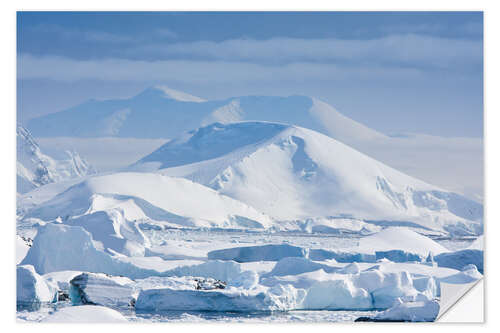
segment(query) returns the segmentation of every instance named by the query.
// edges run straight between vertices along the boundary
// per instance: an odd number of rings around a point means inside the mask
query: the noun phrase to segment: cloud
[[[483,34],[483,24],[484,23],[480,22],[470,21],[472,22],[467,22],[459,27],[459,30],[466,34],[473,35],[478,35],[482,36]]]
[[[167,38],[174,39],[178,37],[178,34],[175,32],[169,29],[165,28],[159,28],[161,29],[156,29],[155,32],[158,36]]]
[[[483,56],[482,39],[467,39],[447,38],[427,35],[424,33],[440,30],[443,26],[427,24],[403,26],[389,28],[385,33],[407,29],[410,33],[399,33],[371,39],[337,39],[333,38],[317,39],[309,39],[278,37],[261,40],[241,38],[217,41],[176,42],[177,33],[166,27],[156,29],[148,33],[127,34],[93,30],[71,30],[52,24],[42,24],[28,29],[59,39],[69,46],[75,42],[90,43],[89,47],[99,47],[102,58],[107,57],[141,60],[210,60],[267,64],[285,64],[301,62],[378,65],[389,66],[402,66],[418,68],[461,68],[465,66],[481,66]],[[463,34],[470,35],[482,30],[482,23],[470,21],[459,27]],[[50,54],[50,49],[46,49],[46,55]]]
[[[61,81],[73,81],[85,79],[94,79],[112,81],[122,80],[129,81],[174,80],[180,82],[211,84],[209,83],[217,83],[270,81],[337,80],[353,79],[366,80],[378,80],[383,78],[411,80],[422,76],[422,72],[416,69],[406,68],[391,68],[376,66],[340,66],[333,64],[297,62],[284,65],[266,65],[244,62],[181,60],[150,61],[117,59],[89,60],[78,60],[55,56],[37,57],[26,54],[18,56],[18,79],[49,79]]]
[[[43,34],[52,38],[61,39],[65,41],[92,42],[120,44],[121,43],[130,43],[137,40],[135,37],[130,35],[113,33],[100,30],[84,30],[84,31],[72,29],[54,24],[46,23],[44,24],[40,24],[28,27],[31,32],[36,32],[38,35]]]
[[[359,62],[380,64],[405,65],[418,67],[423,66],[430,66],[443,68],[460,65],[476,65],[482,63],[482,41],[435,37],[415,34],[388,36],[381,38],[367,40],[274,38],[265,40],[241,39],[235,39],[218,42],[208,41],[199,41],[187,43],[153,44],[143,45],[139,48],[124,50],[125,54],[131,56],[139,54],[153,56],[157,58],[185,58],[273,63],[282,62]]]

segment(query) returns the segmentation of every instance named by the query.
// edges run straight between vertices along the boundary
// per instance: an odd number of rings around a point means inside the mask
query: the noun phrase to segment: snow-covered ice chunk
[[[466,249],[453,252],[445,253],[440,254],[434,257],[434,261],[441,267],[446,267],[453,268],[458,270],[462,270],[466,266],[470,264],[475,265],[480,273],[483,273],[484,269],[483,265],[484,263],[484,256],[482,250],[472,249]]]
[[[477,239],[473,241],[467,249],[480,250],[484,250],[484,235],[482,235],[477,238]]]
[[[89,273],[83,273],[76,276],[70,281],[71,288],[69,293],[71,300],[74,305],[83,305],[87,304],[94,305],[100,305],[113,308],[129,308],[133,303],[133,292],[134,290],[132,286],[133,281],[124,277],[114,277],[103,274]]]
[[[17,292],[17,296],[16,300],[18,309],[36,310],[40,307],[42,303],[46,303],[56,301],[57,291],[55,287],[45,281],[43,277],[37,274],[33,266],[29,265],[24,265],[22,266],[17,266],[16,272]]]
[[[237,247],[211,251],[207,254],[209,259],[229,260],[233,260],[237,262],[270,261],[277,261],[286,257],[307,257],[307,250],[303,248],[286,244],[270,244],[268,245]]]
[[[339,268],[326,265],[322,263],[316,262],[306,258],[296,257],[286,257],[277,262],[273,269],[268,273],[264,276],[277,276],[296,275],[317,270],[322,269],[326,272],[331,272],[339,270]]]
[[[135,307],[136,311],[154,312],[175,310],[176,311],[237,311],[246,312],[262,310],[270,310],[265,302],[267,296],[262,292],[241,292],[237,291],[233,292],[208,290],[210,291],[200,290],[186,290],[164,289],[150,289],[148,290],[142,290],[139,294]]]
[[[359,264],[358,264],[354,262],[344,267],[340,270],[339,271],[340,273],[349,274],[358,274],[360,273],[360,269]]]
[[[424,294],[427,298],[432,299],[438,296],[439,296],[438,285],[435,278],[428,276],[422,276],[420,277],[414,277],[413,280],[413,285],[416,290]]]
[[[348,277],[344,279],[340,279],[325,281],[319,281],[311,286],[307,291],[307,294],[301,307],[302,309],[323,310],[363,310],[373,308],[372,299],[371,295],[366,290],[356,287]]]
[[[413,301],[420,293],[414,288],[412,279],[409,273],[405,271],[398,273],[389,273],[384,276],[384,287],[377,289],[372,292],[373,300],[373,307],[377,309],[385,309],[391,307],[397,299],[401,298],[407,301]]]
[[[354,275],[352,278],[355,285],[361,287],[371,293],[376,290],[383,288],[385,285],[385,280],[386,274],[378,269],[374,269],[372,270],[367,270],[363,271],[358,274]]]
[[[85,305],[80,306],[74,306],[61,308],[51,314],[42,320],[42,322],[53,323],[118,323],[127,322],[127,319],[122,314],[115,310],[103,306]]]
[[[230,281],[238,277],[242,273],[241,265],[235,262],[231,261],[210,260],[204,263],[198,264],[196,265],[180,266],[171,270],[166,271],[161,274],[163,276],[192,276],[199,277],[212,278],[224,281]]]
[[[377,251],[375,252],[376,258],[377,260],[384,259],[384,258],[394,262],[402,263],[403,262],[410,262],[414,261],[419,262],[423,261],[424,258],[420,255],[415,253],[412,253],[401,250],[390,250],[388,251]]]
[[[123,211],[116,209],[111,210],[99,211],[69,219],[64,223],[73,226],[79,226],[91,233],[94,241],[102,242],[103,249],[110,250],[130,256],[144,256],[145,252],[144,246],[150,245],[146,237],[134,222],[126,220],[123,215]]]
[[[236,288],[229,288],[222,290],[207,290],[173,289],[168,288],[160,289],[152,289],[142,290],[139,294],[135,307],[136,311],[141,312],[182,311],[224,311],[239,312],[272,311],[276,310],[283,311],[294,309],[302,302],[305,295],[304,290],[298,290],[290,286],[277,286],[273,288],[261,288],[250,290],[244,290]]]
[[[336,251],[321,249],[309,249],[309,259],[317,261],[321,261],[333,259],[338,262],[341,263],[365,262],[374,263],[376,262],[376,255],[368,253],[350,252],[340,251]]]
[[[29,249],[30,248],[22,238],[18,235],[16,235],[16,264],[18,264],[23,260],[27,253]]]
[[[373,309],[388,309],[399,297],[409,302],[421,299],[430,299],[436,296],[436,285],[434,279],[429,278],[424,281],[419,279],[416,286],[410,273],[401,268],[393,272],[383,272],[378,265],[363,271],[359,264],[351,264],[343,268],[331,267],[337,269],[332,273],[326,273],[322,268],[316,271],[293,275],[280,276],[268,274],[262,276],[260,283],[265,286],[272,287],[279,285],[292,285],[293,287],[306,290],[308,303],[301,304],[302,308],[321,309],[322,307],[340,309],[347,309],[356,310],[368,308]],[[344,297],[334,299],[335,292]],[[322,303],[315,303],[315,297],[319,297],[318,300]],[[331,282],[333,281],[344,281],[342,282]],[[315,291],[311,295],[311,290]]]
[[[473,282],[478,280],[483,277],[481,273],[478,270],[475,265],[471,264],[465,266],[461,271],[455,274],[440,278],[437,279],[438,283],[442,282],[452,284],[465,284]]]
[[[76,276],[81,274],[83,272],[79,271],[73,271],[67,270],[69,271],[59,271],[47,273],[43,275],[43,278],[50,283],[51,283],[56,286],[57,286],[58,290],[61,291],[66,292],[69,296],[70,283],[71,279],[72,279]]]
[[[228,283],[228,287],[234,287],[244,289],[254,289],[259,283],[259,275],[254,271],[246,270],[248,271],[244,271],[235,278],[234,278]]]
[[[434,300],[427,300],[429,301],[407,302],[398,301],[396,305],[385,311],[376,315],[374,318],[377,321],[395,321],[418,322],[431,322],[435,320],[439,312],[440,307],[438,302]]]
[[[159,275],[157,271],[140,268],[129,263],[121,261],[96,248],[91,236],[87,231],[80,227],[76,227],[51,223],[39,228],[39,229],[32,246],[23,260],[21,264],[29,264],[34,266],[37,272],[44,274],[52,272],[69,270],[93,272],[100,272],[115,275],[122,275],[134,278],[143,278],[152,275]]]
[[[238,276],[242,271],[240,264],[232,261],[208,261],[203,263],[191,265],[182,262],[174,268],[161,270],[144,268],[128,262],[126,257],[113,256],[97,248],[91,236],[87,231],[80,227],[50,223],[40,228],[32,246],[22,264],[32,264],[36,270],[44,274],[52,272],[69,270],[98,273],[103,273],[118,276],[122,275],[134,279],[152,276],[192,276],[212,278],[224,281],[230,281]]]
[[[440,253],[449,252],[448,250],[438,243],[431,239],[407,228],[399,227],[389,227],[373,235],[361,238],[359,242],[359,249],[363,252],[389,251],[392,250],[401,250],[409,253],[418,254],[423,257],[426,257],[431,252],[435,255]]]

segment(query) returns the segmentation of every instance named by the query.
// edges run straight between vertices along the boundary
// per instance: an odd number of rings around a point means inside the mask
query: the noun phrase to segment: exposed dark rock
[[[196,281],[196,285],[195,289],[198,290],[208,290],[221,289],[225,289],[227,285],[227,283],[223,281],[211,278],[194,278],[194,281]]]
[[[58,290],[57,293],[57,300],[58,302],[65,301],[70,301],[70,299],[69,292],[67,291],[62,290]]]
[[[387,320],[377,319],[369,317],[360,317],[356,319],[355,322],[408,322],[404,320]]]

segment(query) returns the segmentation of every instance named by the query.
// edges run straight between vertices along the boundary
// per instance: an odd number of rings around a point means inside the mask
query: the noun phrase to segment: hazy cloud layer
[[[146,80],[175,80],[181,82],[201,83],[242,82],[254,81],[303,80],[311,79],[320,80],[341,80],[354,77],[365,80],[381,78],[406,79],[415,79],[423,74],[418,70],[409,68],[386,68],[378,66],[339,66],[334,64],[312,63],[292,63],[284,65],[273,66],[245,62],[172,60],[160,61],[145,61],[118,59],[88,60],[76,60],[67,58],[51,56],[45,57],[35,57],[28,55],[23,55],[18,58],[18,79],[38,79],[42,78],[55,80],[70,81],[84,79],[141,81]]]
[[[266,40],[236,39],[219,42],[201,41],[186,43],[161,44],[145,45],[138,49],[128,50],[124,54],[134,55],[135,53],[148,54],[166,57],[193,57],[201,59],[236,60],[241,60],[257,62],[277,62],[314,61],[332,62],[339,61],[400,65],[449,67],[455,65],[477,65],[482,63],[482,42],[477,40],[453,39],[411,34],[405,35],[393,35],[377,39],[363,40],[275,38]]]
[[[277,79],[284,80],[306,79],[335,80],[353,76],[364,79],[376,76],[387,78],[414,78],[426,70],[450,70],[456,73],[465,73],[476,70],[482,66],[482,42],[477,40],[453,39],[410,34],[388,36],[383,38],[364,40],[275,38],[266,40],[236,39],[219,42],[201,41],[186,43],[144,43],[139,46],[121,48],[120,56],[96,59],[75,59],[58,56],[35,56],[28,54],[20,54],[18,64],[19,78],[44,78],[68,81],[83,79],[118,80],[164,80],[173,79],[183,82],[229,82],[233,80],[253,81]],[[113,39],[113,35],[88,33],[85,36],[94,40],[104,40]],[[136,58],[139,54],[144,56],[149,54],[153,60],[143,60]],[[173,37],[173,32],[163,32]]]

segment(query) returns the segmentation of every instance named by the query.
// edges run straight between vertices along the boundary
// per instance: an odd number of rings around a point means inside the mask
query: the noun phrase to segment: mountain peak
[[[153,86],[148,88],[139,94],[138,96],[156,96],[164,98],[172,99],[177,101],[186,102],[198,102],[196,103],[206,102],[206,100],[196,96],[180,91],[172,89],[164,85]]]

